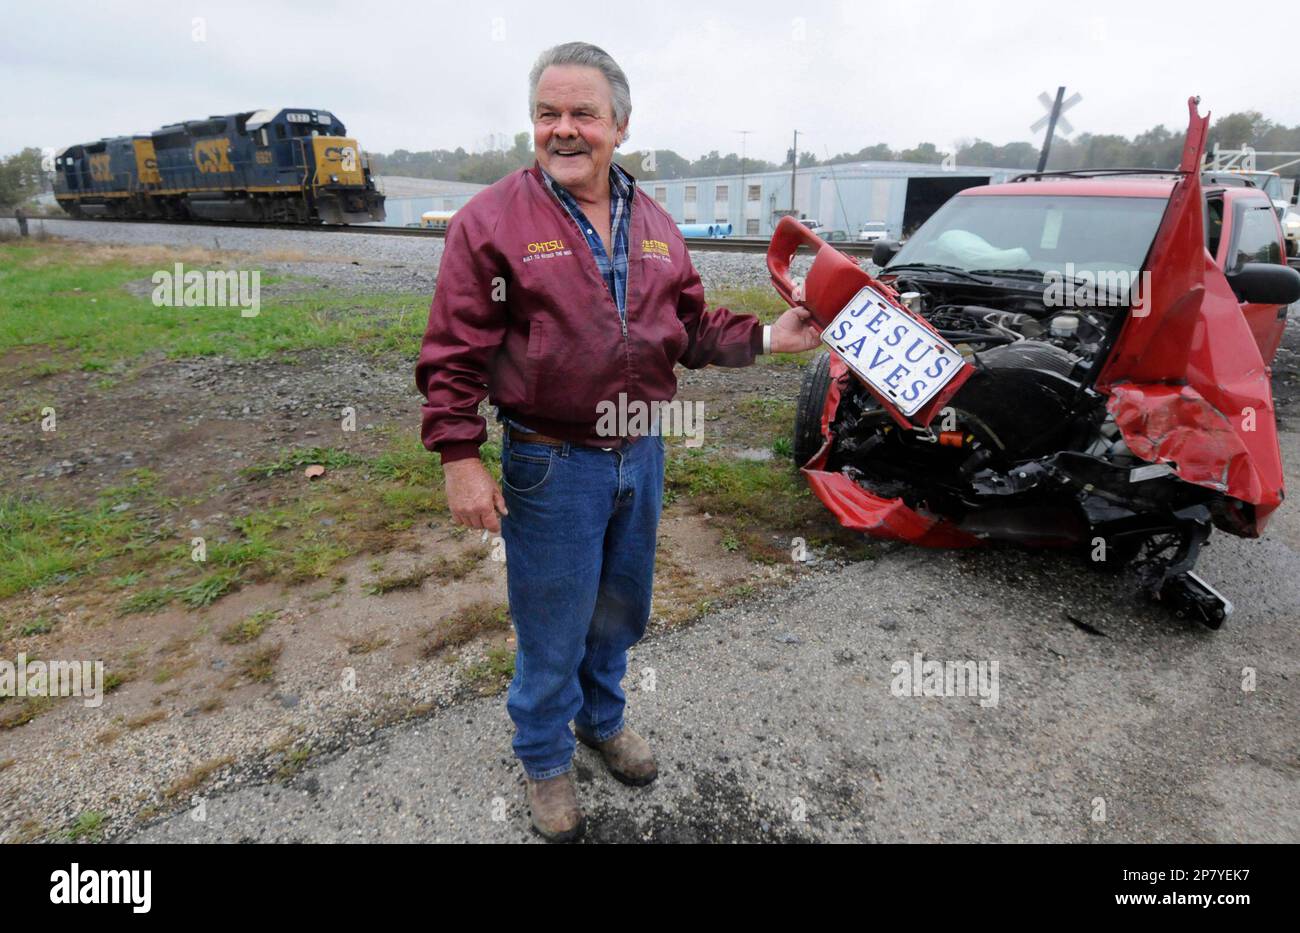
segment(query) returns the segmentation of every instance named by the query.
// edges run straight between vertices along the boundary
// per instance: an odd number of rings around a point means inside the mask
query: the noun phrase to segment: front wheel
[[[821,448],[824,441],[821,431],[821,421],[831,381],[829,352],[823,351],[808,363],[805,369],[796,408],[793,443],[793,454],[796,467],[803,467]]]

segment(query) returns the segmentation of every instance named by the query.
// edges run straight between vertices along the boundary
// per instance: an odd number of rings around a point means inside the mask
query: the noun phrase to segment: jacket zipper
[[[544,179],[536,178],[551,205],[562,213],[576,230],[586,249],[582,261],[591,263],[589,268],[595,271],[602,295],[610,303],[619,319],[624,346],[625,364],[624,390],[626,393],[630,383],[630,343],[628,339],[627,310],[620,312],[616,301],[609,291],[589,244],[587,243],[583,227],[557,199],[553,192],[548,190]],[[635,196],[634,190],[626,208],[629,212],[628,223],[630,237],[632,220],[630,213]],[[628,273],[629,282],[625,282],[625,290],[630,283],[632,262],[629,254]],[[617,233],[611,228],[611,246]]]

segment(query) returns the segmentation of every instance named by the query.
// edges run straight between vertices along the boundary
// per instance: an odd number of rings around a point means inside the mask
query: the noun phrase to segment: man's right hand
[[[478,458],[470,457],[443,464],[447,502],[455,522],[473,529],[484,529],[495,534],[500,532],[498,513],[502,516],[507,514],[504,498],[498,485]]]

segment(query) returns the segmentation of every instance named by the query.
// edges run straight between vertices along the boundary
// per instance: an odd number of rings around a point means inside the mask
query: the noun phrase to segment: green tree
[[[46,176],[41,166],[42,154],[39,149],[30,147],[0,160],[0,207],[11,208],[22,204],[46,187]]]
[[[937,163],[941,161],[945,154],[939,152],[933,143],[927,142],[922,142],[912,149],[904,150],[897,155],[898,161],[922,163]]]

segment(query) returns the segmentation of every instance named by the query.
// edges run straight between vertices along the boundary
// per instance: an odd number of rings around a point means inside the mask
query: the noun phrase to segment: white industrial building
[[[801,168],[795,172],[794,213],[799,216],[818,220],[825,230],[841,230],[853,238],[864,223],[884,222],[889,238],[897,239],[923,221],[957,191],[973,186],[1006,181],[1024,170],[890,161],[886,162],[859,162]],[[645,192],[657,200],[679,224],[731,223],[734,236],[770,236],[779,218],[791,212],[791,171],[779,171],[687,179],[647,179],[637,182]],[[389,225],[418,224],[422,212],[452,210],[463,206],[482,186],[448,182],[426,182],[433,189],[419,197],[402,197],[398,189],[389,193],[386,206]]]
[[[973,186],[1005,181],[1024,170],[898,162],[858,162],[796,169],[793,208],[795,215],[819,221],[825,230],[841,230],[854,237],[863,223],[884,222],[889,236],[895,239],[914,228],[957,191]],[[660,203],[678,223],[697,224],[731,223],[734,236],[770,236],[779,218],[791,212],[791,170],[787,170],[752,174],[669,180],[647,180],[640,182],[643,189]]]

